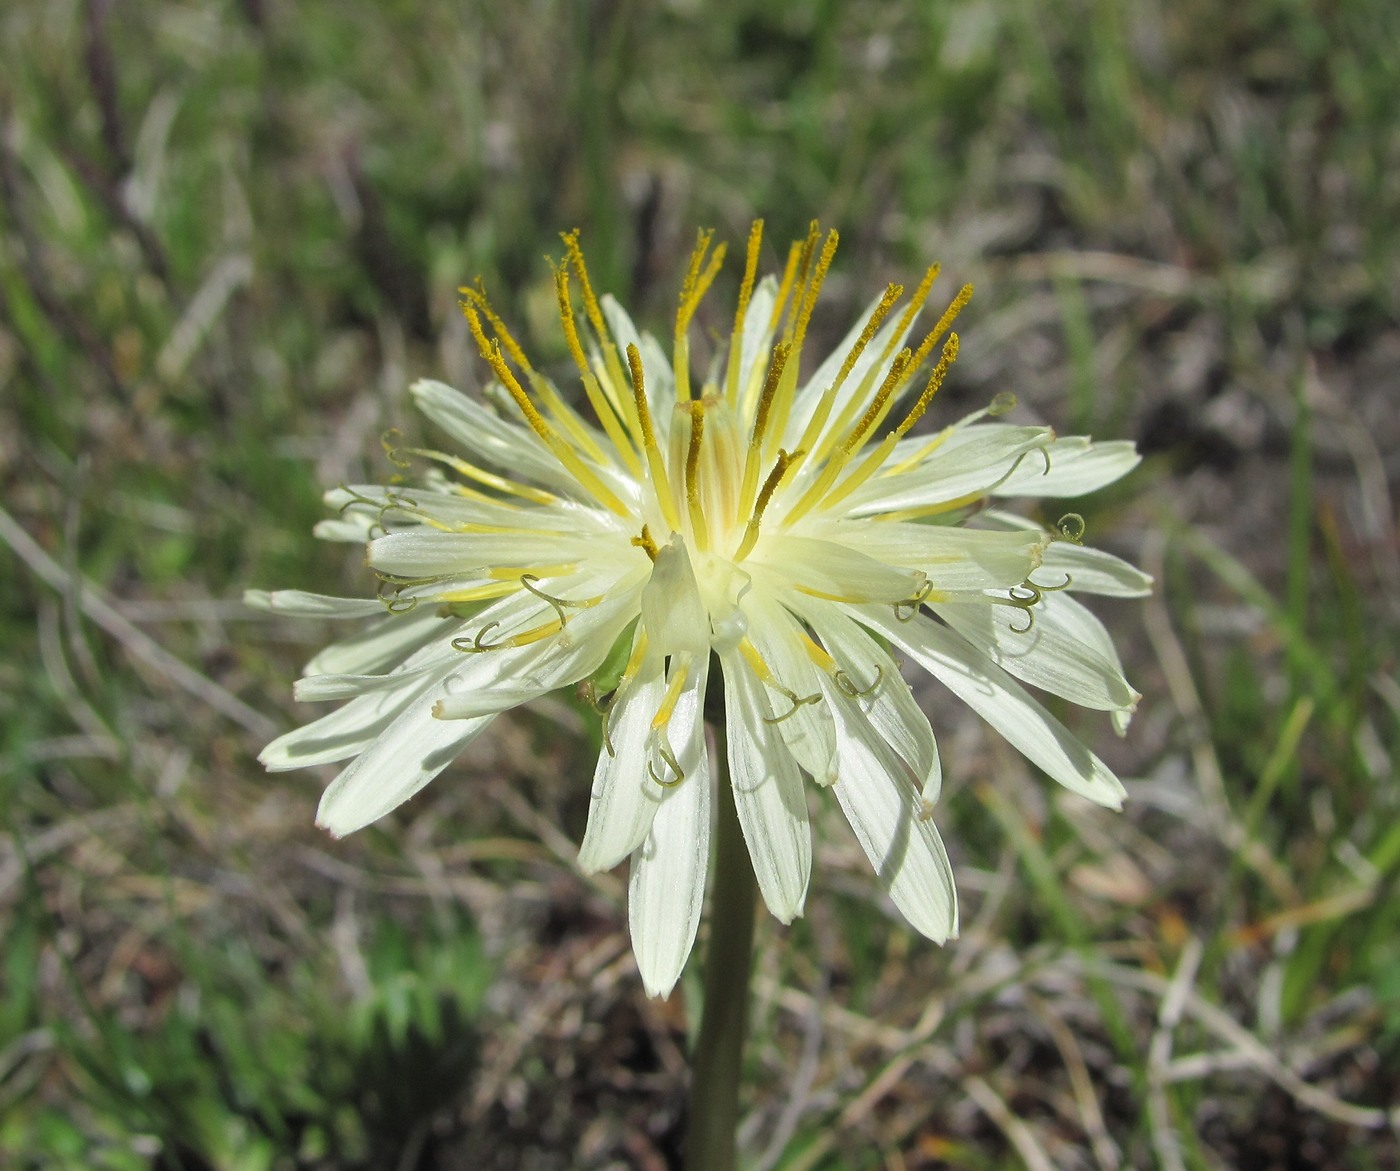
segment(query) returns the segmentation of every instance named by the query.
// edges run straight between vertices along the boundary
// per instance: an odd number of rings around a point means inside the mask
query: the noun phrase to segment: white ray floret
[[[366,563],[381,582],[376,601],[291,591],[249,591],[249,603],[284,615],[377,621],[319,652],[296,687],[297,699],[345,705],[268,745],[261,758],[271,770],[348,760],[322,799],[317,822],[339,836],[368,824],[421,790],[500,713],[556,689],[580,684],[602,712],[604,748],[595,767],[580,866],[597,871],[630,859],[629,924],[647,992],[666,995],[677,981],[697,935],[707,874],[715,778],[727,776],[763,900],[783,923],[802,913],[811,879],[811,801],[831,789],[892,904],[921,933],[940,942],[958,931],[952,867],[934,824],[943,768],[932,732],[890,651],[921,665],[1058,783],[1114,808],[1124,796],[1118,779],[1022,686],[1109,713],[1120,732],[1137,702],[1105,628],[1071,593],[1142,596],[1151,581],[1124,561],[1080,545],[1078,517],[1052,529],[987,506],[1005,495],[1072,496],[1104,486],[1137,464],[1132,444],[1057,438],[1049,428],[998,423],[1006,398],[938,431],[915,431],[958,354],[953,320],[972,292],[965,286],[928,330],[918,320],[937,270],[931,268],[910,299],[891,285],[812,373],[805,373],[808,322],[837,245],[835,232],[794,243],[781,276],[758,278],[762,223],[751,232],[730,339],[697,380],[689,348],[692,322],[725,253],[702,232],[682,285],[670,355],[610,298],[595,296],[575,233],[555,274],[561,325],[581,382],[581,411],[532,364],[479,289],[463,289],[468,326],[492,375],[484,404],[429,379],[412,387],[416,404],[451,440],[451,451],[386,444],[397,466],[423,465],[418,486],[342,485],[326,495],[336,515],[317,526],[319,537],[366,544]]]

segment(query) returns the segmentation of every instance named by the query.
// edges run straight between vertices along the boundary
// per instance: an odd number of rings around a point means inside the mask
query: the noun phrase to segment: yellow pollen
[[[676,315],[673,360],[677,402],[684,403],[690,400],[690,383],[688,337],[688,328],[699,305],[719,271],[728,247],[721,242],[706,266],[705,261],[714,232],[710,230],[700,230],[682,286]]]
[[[681,527],[680,518],[672,492],[664,461],[656,439],[646,393],[640,353],[634,343],[627,346],[627,358],[631,375],[631,385],[648,466],[656,495],[667,524],[673,531],[679,531]]]
[[[697,547],[701,551],[709,549],[709,535],[702,505],[699,484],[699,465],[704,433],[704,422],[705,414],[703,401],[697,400],[689,404],[691,430],[685,469],[687,506]]]
[[[882,420],[888,409],[888,404],[895,388],[902,379],[905,371],[910,364],[912,357],[910,350],[905,347],[896,357],[885,379],[860,421],[840,446],[847,456],[853,456],[863,445],[872,429]]]
[[[659,554],[659,550],[648,526],[644,524],[639,535],[630,539],[632,545],[642,548],[652,562],[655,563]]]
[[[726,375],[726,396],[731,405],[737,405],[738,398],[743,329],[756,277],[764,223],[763,219],[755,219],[751,227],[747,245],[745,268],[740,288],[731,338]]]
[[[618,418],[620,412],[630,423],[630,418],[604,389],[588,363],[578,333],[570,296],[567,269],[559,266],[555,271],[556,291],[560,317],[569,351],[580,373],[586,394],[597,418],[632,476],[640,476],[641,466],[632,443]]]
[[[773,399],[775,395],[791,350],[785,343],[775,347],[765,383],[758,402],[746,460],[740,508],[741,512],[750,511],[758,485],[758,472],[763,456],[763,448]]]
[[[804,451],[811,451],[827,421],[838,394],[860,357],[903,292],[903,286],[891,283],[876,306],[856,342],[844,361],[836,378],[823,394],[799,441],[799,447]]]
[[[777,461],[762,486],[742,540],[733,557],[734,562],[743,561],[752,550],[758,538],[763,515],[774,494],[791,467],[800,461],[803,454],[800,450],[791,454],[780,450]]]
[[[811,316],[839,242],[839,236],[835,229],[831,229],[828,233],[815,269],[804,293],[797,320],[794,341],[795,348],[800,351]]]
[[[918,399],[897,427],[875,448],[852,474],[827,496],[826,503],[829,507],[839,502],[867,480],[883,466],[899,440],[903,438],[924,413],[941,386],[958,353],[959,339],[957,333],[952,333],[945,344],[940,358]]]
[[[784,270],[774,304],[768,327],[769,332],[776,330],[797,278],[798,268],[801,262],[803,247],[802,241],[794,241],[790,246]]]
[[[576,451],[550,427],[533,403],[505,361],[499,341],[486,339],[478,313],[469,306],[465,312],[473,335],[478,344],[479,351],[522,412],[528,423],[560,462],[599,502],[619,516],[629,516],[629,509],[583,462]]]
[[[784,340],[790,344],[794,341],[798,322],[812,270],[812,260],[820,233],[818,220],[810,221],[808,235],[800,244],[792,300],[787,317]]]
[[[506,353],[513,362],[529,374],[533,374],[533,369],[525,353],[516,341],[506,325],[490,304],[486,294],[482,278],[478,275],[475,287],[462,287],[458,289],[486,320],[493,332],[499,339]]]
[[[584,256],[579,243],[580,230],[576,229],[560,235],[565,246],[567,259],[579,281],[581,298],[583,302],[586,315],[593,329],[603,356],[609,380],[617,387],[625,386],[625,377],[616,347],[607,328],[600,306],[591,285]]]

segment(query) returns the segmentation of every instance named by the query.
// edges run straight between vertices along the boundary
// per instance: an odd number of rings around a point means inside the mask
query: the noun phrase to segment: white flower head
[[[756,280],[762,223],[752,229],[732,333],[698,386],[692,380],[688,332],[725,253],[702,232],[682,285],[671,357],[611,299],[595,297],[574,232],[556,277],[560,316],[592,418],[584,417],[527,358],[479,289],[463,290],[470,328],[493,375],[486,406],[438,382],[417,382],[412,395],[461,454],[407,448],[390,455],[429,461],[421,486],[341,486],[326,497],[339,516],[316,529],[326,539],[367,542],[367,562],[383,584],[377,602],[287,591],[249,594],[251,602],[277,611],[378,621],[318,653],[295,688],[298,699],[347,700],[337,711],[273,741],[260,757],[271,770],[350,760],[322,798],[317,822],[339,836],[376,820],[425,786],[501,712],[556,689],[582,683],[601,708],[605,746],[597,762],[580,865],[591,872],[632,860],[628,918],[647,992],[666,995],[679,977],[698,929],[709,857],[713,766],[705,734],[705,700],[712,663],[721,673],[728,777],[763,899],[783,923],[802,912],[810,874],[809,781],[832,790],[892,902],[918,931],[939,942],[957,933],[956,897],[949,862],[931,817],[942,777],[935,739],[892,655],[918,662],[1053,779],[1096,802],[1117,808],[1124,792],[1116,777],[1021,685],[1111,713],[1121,732],[1136,702],[1106,631],[1072,594],[1143,595],[1150,579],[1118,558],[1078,545],[1073,517],[1057,533],[996,509],[1000,496],[1078,496],[1119,478],[1139,460],[1131,444],[1056,437],[1049,428],[991,422],[1002,402],[931,433],[913,433],[958,354],[953,320],[972,292],[967,286],[916,344],[907,346],[937,270],[932,268],[902,310],[902,288],[889,286],[830,355],[807,371],[806,330],[837,241],[813,230],[790,250],[784,275]]]

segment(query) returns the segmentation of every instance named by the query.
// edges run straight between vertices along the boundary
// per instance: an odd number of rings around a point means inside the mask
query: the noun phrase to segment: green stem
[[[703,1015],[694,1053],[685,1165],[687,1171],[734,1171],[737,1157],[736,1136],[742,1057],[747,1023],[755,914],[756,884],[720,748],[714,880],[710,898],[710,933],[705,961]]]

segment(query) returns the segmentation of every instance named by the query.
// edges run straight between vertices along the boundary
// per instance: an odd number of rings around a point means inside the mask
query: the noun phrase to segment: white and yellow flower
[[[348,701],[335,712],[273,741],[260,758],[272,770],[350,760],[321,800],[318,823],[340,836],[376,820],[425,786],[501,712],[561,687],[584,683],[603,711],[604,737],[579,864],[591,872],[631,859],[629,921],[646,990],[663,995],[674,986],[697,935],[709,855],[714,768],[704,729],[711,665],[721,672],[727,772],[760,889],[771,912],[785,923],[803,911],[811,862],[807,777],[833,792],[892,901],[918,931],[940,942],[958,930],[951,867],[931,817],[942,777],[935,739],[893,657],[895,649],[925,668],[1052,778],[1090,799],[1116,808],[1124,792],[1116,777],[1021,685],[1111,713],[1121,730],[1136,702],[1105,629],[1071,594],[1144,595],[1150,579],[1122,561],[994,508],[1001,496],[1077,496],[1115,480],[1138,463],[1132,444],[1057,438],[1049,428],[991,422],[999,403],[933,433],[912,433],[958,354],[952,322],[972,292],[967,286],[916,344],[907,345],[937,270],[932,268],[901,310],[902,289],[891,285],[815,370],[805,371],[807,326],[837,241],[813,231],[790,250],[783,277],[756,280],[762,223],[751,232],[731,337],[698,386],[692,381],[689,326],[724,257],[702,233],[681,291],[671,357],[609,297],[596,298],[574,233],[556,277],[560,318],[593,418],[585,418],[527,358],[479,290],[466,290],[465,315],[493,378],[486,406],[436,381],[413,386],[416,403],[453,441],[460,455],[412,448],[390,454],[432,464],[421,486],[341,486],[326,497],[339,516],[317,527],[323,538],[367,543],[367,562],[383,583],[379,600],[341,599],[290,591],[250,594],[250,602],[280,612],[377,621],[317,654],[294,689],[298,699]]]

